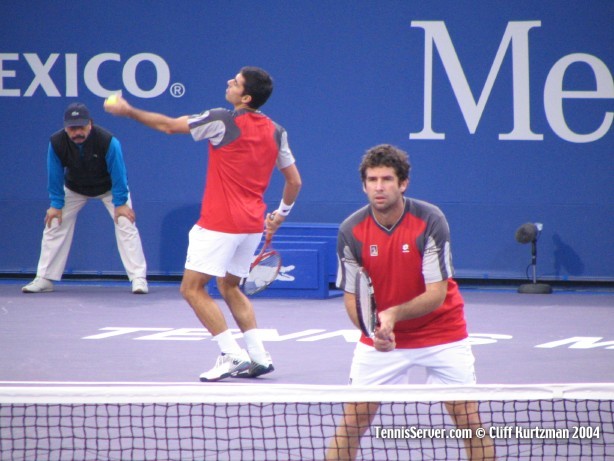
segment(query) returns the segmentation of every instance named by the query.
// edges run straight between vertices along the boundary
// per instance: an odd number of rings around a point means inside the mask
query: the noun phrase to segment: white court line
[[[182,382],[160,382],[118,381],[35,381],[0,381],[0,386],[32,385],[35,386],[47,385],[60,386],[104,386],[108,385],[129,386],[180,386],[184,385],[188,386],[195,385],[206,386],[207,384],[198,381]],[[223,384],[233,384],[233,381],[224,381]],[[240,383],[234,382],[235,385]],[[258,384],[256,381],[254,384]]]

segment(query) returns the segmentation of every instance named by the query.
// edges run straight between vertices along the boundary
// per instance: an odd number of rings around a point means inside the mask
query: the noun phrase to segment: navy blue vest
[[[65,169],[65,184],[67,188],[80,194],[92,197],[100,195],[110,190],[112,185],[111,178],[107,170],[106,155],[113,136],[111,133],[100,127],[93,125],[90,134],[81,147],[72,142],[65,131],[61,130],[53,134],[49,140]]]

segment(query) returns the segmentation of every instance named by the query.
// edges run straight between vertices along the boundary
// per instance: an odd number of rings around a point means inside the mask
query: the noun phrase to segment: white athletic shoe
[[[252,360],[249,367],[242,371],[236,372],[232,374],[233,377],[242,378],[254,378],[274,371],[274,366],[273,366],[270,354],[267,351],[266,355],[266,359],[265,363],[260,363]]]
[[[214,367],[208,371],[201,374],[200,377],[200,381],[205,382],[217,381],[228,377],[235,373],[240,372],[249,368],[251,361],[249,356],[246,351],[242,349],[240,353],[236,354],[226,354],[222,353],[218,358]]]
[[[144,278],[135,278],[132,282],[132,293],[135,294],[147,294],[148,292],[148,284],[146,279]]]
[[[22,287],[22,293],[35,293],[50,292],[54,291],[54,287],[52,281],[42,277],[36,277],[33,281],[26,285]]]

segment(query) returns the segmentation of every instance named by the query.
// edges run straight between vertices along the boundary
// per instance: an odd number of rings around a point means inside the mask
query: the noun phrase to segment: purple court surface
[[[3,280],[0,286],[0,385],[124,383],[196,383],[200,373],[213,366],[219,351],[178,292],[178,284],[169,282],[151,283],[149,295],[132,295],[127,282],[69,281],[58,283],[54,293],[24,294],[19,290],[26,280]],[[479,288],[463,287],[470,336],[474,345],[478,382],[482,384],[598,383],[614,382],[614,289],[588,290],[557,289],[550,295],[519,294],[512,288]],[[327,299],[254,299],[260,329],[276,366],[275,372],[250,381],[256,384],[346,384],[353,348],[358,335],[346,316],[341,296],[333,296]],[[422,383],[422,371],[416,369],[411,383]]]

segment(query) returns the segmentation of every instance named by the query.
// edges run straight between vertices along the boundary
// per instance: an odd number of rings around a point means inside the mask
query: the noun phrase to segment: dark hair
[[[262,69],[257,67],[247,66],[241,69],[240,73],[245,80],[244,87],[244,94],[252,97],[249,106],[253,109],[257,109],[263,105],[268,99],[272,93],[273,89],[273,81],[270,75]]]
[[[387,144],[381,144],[368,149],[362,159],[359,169],[363,184],[366,179],[366,172],[367,168],[383,167],[392,167],[399,181],[402,182],[409,178],[411,167],[408,154],[404,151],[394,146]]]

